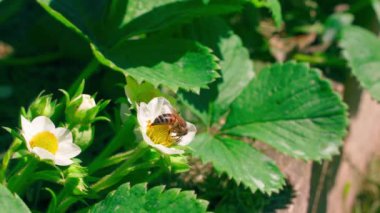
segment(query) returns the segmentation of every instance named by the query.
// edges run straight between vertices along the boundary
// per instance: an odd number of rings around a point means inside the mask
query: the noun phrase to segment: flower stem
[[[92,170],[92,172],[94,172],[100,169],[101,169],[112,166],[113,165],[120,163],[123,161],[128,160],[129,156],[134,152],[134,150],[130,150],[122,153],[119,153],[108,158],[103,161],[102,160],[102,164],[99,164],[97,168],[97,170]],[[89,172],[89,174],[93,174],[91,173]]]
[[[104,166],[105,162],[106,159],[125,144],[126,139],[128,139],[133,138],[132,134],[136,123],[136,118],[133,116],[129,116],[127,120],[124,124],[122,128],[117,134],[106,147],[102,150],[100,154],[99,153],[88,167],[89,174],[93,173]]]
[[[71,196],[67,195],[69,196],[65,196],[60,203],[55,209],[54,205],[53,207],[54,203],[51,203],[49,207],[49,211],[47,212],[67,212],[67,209],[69,209],[71,205],[72,205],[79,201],[81,198],[77,196]],[[157,158],[155,161],[150,161],[141,163],[130,167],[124,171],[124,174],[122,174],[122,177],[133,171],[145,169],[147,169],[158,166],[156,163]],[[89,208],[90,207],[85,208],[88,210]],[[84,211],[82,212],[86,212],[88,211]]]
[[[13,154],[18,148],[22,143],[22,141],[16,138],[12,143],[10,147],[5,154],[3,158],[0,170],[0,183],[5,184],[6,180],[5,179],[6,173],[9,163],[10,160]]]
[[[331,57],[332,56],[316,55],[309,55],[297,53],[292,58],[298,61],[307,62],[311,64],[321,65],[332,66],[340,67],[345,66],[345,61],[339,58]]]
[[[39,162],[39,160],[34,157],[28,157],[25,166],[9,179],[8,186],[9,189],[14,192],[19,194],[21,197],[28,185],[32,184],[31,177],[36,169],[37,169]]]
[[[132,164],[142,156],[144,155],[144,154],[148,149],[147,145],[143,142],[141,142],[139,146],[138,146],[133,154],[131,154],[130,158],[121,165],[114,171],[108,175],[107,175],[102,178],[97,182],[91,186],[92,190],[96,192],[99,192],[112,186],[116,184],[130,172],[135,169],[130,169],[134,166]]]
[[[67,212],[67,210],[68,208],[79,200],[81,200],[77,197],[72,196],[68,196],[64,198],[61,203],[54,212]]]

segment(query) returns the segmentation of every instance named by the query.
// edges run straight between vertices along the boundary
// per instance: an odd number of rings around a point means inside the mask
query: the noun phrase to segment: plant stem
[[[99,67],[100,66],[98,61],[94,58],[93,58],[81,72],[80,74],[71,86],[69,87],[68,92],[69,95],[73,95],[80,85],[84,79],[85,79],[89,77],[97,71]],[[58,104],[55,111],[54,115],[52,117],[53,121],[56,120],[60,120],[61,116],[64,116],[64,111],[66,106],[61,104]],[[59,101],[59,103],[65,103],[65,96],[63,96]]]
[[[105,159],[106,159],[121,147],[122,147],[126,140],[127,139],[132,137],[133,131],[134,128],[136,123],[136,119],[134,116],[130,116],[126,121],[123,126],[122,128],[112,140],[107,145],[101,152],[92,162],[88,167],[89,174],[91,174],[103,167]]]
[[[102,160],[102,164],[99,164],[97,168],[97,170],[92,170],[92,172],[94,172],[100,169],[102,169],[119,163],[123,161],[128,160],[128,158],[134,151],[135,150],[130,150],[128,151],[114,155],[103,161]],[[91,174],[93,173],[88,173]]]
[[[67,210],[68,208],[79,200],[81,200],[77,197],[71,196],[67,196],[67,198],[66,196],[58,207],[57,206],[57,211],[55,212],[67,212]]]
[[[342,67],[346,65],[345,61],[339,58],[322,56],[320,55],[309,55],[297,53],[292,58],[298,61],[307,62],[311,64],[316,64],[330,66]]]
[[[102,178],[97,182],[91,186],[92,190],[96,192],[98,192],[110,187],[116,184],[131,171],[132,171],[131,167],[133,167],[133,163],[141,157],[148,149],[147,145],[143,142],[136,148],[136,149],[134,153],[130,156],[129,160],[128,160],[121,165],[114,171],[108,175],[107,175]]]
[[[153,160],[155,161],[144,162],[127,168],[120,176],[123,177],[129,173],[133,171],[144,169],[148,169],[157,166],[156,161],[157,159]],[[57,212],[66,212],[69,207],[74,204],[81,199],[79,198],[81,197],[70,196],[66,196],[62,201],[57,207]],[[54,209],[52,206],[48,208]],[[88,208],[89,207],[85,208],[88,209]],[[83,211],[86,212],[88,211]]]
[[[14,152],[22,143],[22,141],[16,138],[12,143],[10,147],[5,154],[3,158],[0,170],[0,183],[5,184],[6,182],[5,177],[6,173],[9,163],[10,160]]]

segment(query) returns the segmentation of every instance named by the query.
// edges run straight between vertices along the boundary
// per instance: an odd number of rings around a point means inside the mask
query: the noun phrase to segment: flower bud
[[[78,145],[81,149],[81,150],[85,150],[87,148],[92,144],[94,133],[94,129],[89,125],[82,126],[78,125],[71,130],[74,138],[74,143]]]
[[[43,116],[50,117],[54,114],[56,105],[56,101],[52,101],[52,96],[51,94],[49,95],[38,96],[32,103],[29,107],[28,111],[28,115],[32,118],[38,117],[39,116]]]
[[[90,95],[86,94],[83,94],[78,96],[69,102],[66,108],[65,114],[66,116],[67,121],[72,125],[81,124],[91,124],[94,120],[99,110],[99,108],[96,104],[95,100]]]
[[[78,164],[72,164],[64,173],[66,178],[65,183],[65,187],[68,187],[69,191],[70,191],[75,195],[86,195],[88,187],[83,178],[87,176],[87,169],[83,167]]]
[[[90,95],[86,94],[81,94],[83,95],[76,97],[78,98],[82,97],[82,101],[78,108],[78,111],[89,110],[95,107],[96,107],[96,103],[94,99]]]

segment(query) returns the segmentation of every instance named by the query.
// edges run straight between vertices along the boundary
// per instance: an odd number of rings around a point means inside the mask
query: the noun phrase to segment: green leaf
[[[251,0],[252,3],[257,7],[267,7],[271,12],[277,28],[279,28],[282,24],[283,21],[281,9],[281,5],[279,1],[280,0]]]
[[[0,184],[0,202],[1,212],[6,213],[12,213],[16,212],[19,213],[29,213],[31,212],[25,204],[17,195],[18,194],[12,194],[4,185]]]
[[[38,3],[52,16],[62,23],[67,27],[75,31],[83,36],[88,39],[93,40],[99,40],[100,38],[102,18],[104,17],[105,9],[107,6],[107,0],[93,0],[95,1],[81,0],[82,1],[74,0],[59,1],[49,0],[37,0]]]
[[[14,129],[7,127],[3,127],[2,125],[1,129],[2,128],[10,134],[13,135],[11,136],[20,140],[20,141],[24,141],[24,138],[21,134],[21,133]]]
[[[131,75],[139,82],[146,80],[155,86],[162,84],[176,91],[180,87],[186,90],[191,90],[195,92],[199,92],[199,87],[207,88],[207,84],[213,81],[219,75],[214,71],[217,67],[214,56],[211,54],[209,49],[197,43],[188,40],[176,39],[156,40],[158,39],[145,39],[141,40],[131,40],[119,45],[111,50],[100,50],[94,49],[95,54],[100,62],[114,69]]]
[[[174,90],[181,88],[198,92],[200,88],[207,88],[207,84],[215,80],[216,74],[214,70],[216,65],[213,59],[213,55],[205,48],[198,44],[188,41],[170,39],[166,40],[128,40],[131,36],[159,30],[200,16],[229,13],[240,10],[242,2],[230,0],[215,0],[206,5],[200,0],[163,0],[157,1],[143,0],[118,0],[108,1],[104,0],[86,1],[68,0],[64,1],[38,0],[42,7],[58,20],[81,34],[88,39],[98,60],[113,69],[125,72],[139,81],[145,80],[155,85],[163,84]]]
[[[267,0],[266,6],[271,12],[277,28],[281,27],[283,21],[282,16],[281,9],[281,5],[279,1],[280,0]]]
[[[378,21],[379,23],[380,21],[380,0],[371,0],[373,9],[376,14]]]
[[[254,76],[252,60],[251,62],[248,51],[243,45],[240,39],[229,27],[223,19],[216,17],[212,17],[199,20],[193,26],[192,31],[194,34],[195,39],[213,49],[215,53],[221,60],[220,64],[221,68],[222,79],[211,86],[211,90],[202,90],[200,96],[192,93],[182,93],[182,98],[184,101],[190,108],[196,114],[207,124],[216,122],[228,109],[230,105],[234,100],[248,84]]]
[[[322,38],[323,43],[330,43],[341,37],[341,32],[344,27],[351,25],[354,19],[353,15],[349,13],[334,13],[327,18],[324,24],[324,30]]]
[[[97,212],[101,213],[106,212],[173,212],[206,212],[207,206],[207,202],[203,200],[197,200],[193,191],[180,191],[180,189],[169,189],[164,191],[164,186],[158,186],[147,190],[146,184],[139,184],[132,187],[128,184],[121,185],[116,191],[109,194],[106,199],[96,204],[89,212],[95,213]]]
[[[343,50],[343,54],[349,63],[353,73],[358,79],[360,83],[364,88],[368,90],[372,97],[380,102],[380,41],[375,35],[368,31],[359,27],[355,26],[348,26],[343,29],[342,38],[340,42],[340,45]]]
[[[250,188],[253,193],[258,189],[263,192],[270,194],[273,192],[278,192],[285,183],[284,177],[273,161],[249,145],[241,141],[218,136],[214,137],[206,133],[195,136],[196,137],[190,146],[194,149],[193,155],[201,158],[204,163],[211,162],[216,170],[220,172],[224,172],[231,178],[235,180],[238,184],[241,183]]]
[[[152,84],[145,82],[139,84],[136,80],[131,77],[127,77],[126,79],[127,83],[125,87],[124,86],[125,92],[125,93],[131,103],[136,103],[143,102],[147,103],[152,99],[155,97],[164,96],[164,95],[159,89],[155,88]]]
[[[147,82],[143,82],[139,84],[136,80],[131,77],[127,77],[126,79],[127,83],[125,87],[124,86],[126,96],[129,100],[129,102],[133,104],[143,102],[147,103],[151,100],[156,97],[165,97],[171,103],[175,106],[176,100],[174,97],[164,93],[159,89],[154,87],[153,85]]]
[[[228,13],[240,11],[242,7],[241,1],[237,0],[214,0],[205,5],[203,0],[157,0],[153,1],[149,0],[130,0],[128,3],[128,10],[123,19],[123,23],[125,23],[123,30],[127,35],[134,35],[154,31],[176,24],[186,22],[194,18],[204,16],[209,16],[221,14],[228,14]],[[140,6],[144,4],[144,8]]]
[[[4,23],[6,21],[10,18],[18,13],[22,8],[25,4],[26,2],[22,0],[0,0],[0,24]]]
[[[322,80],[319,71],[308,67],[308,65],[290,62],[283,64],[276,64],[270,67],[263,69],[245,90],[240,95],[231,106],[231,111],[223,128],[224,132],[233,135],[253,137],[272,146],[282,152],[297,158],[317,160],[329,158],[334,154],[338,154],[338,148],[342,143],[342,138],[346,134],[347,120],[347,115],[346,108],[338,95],[334,93],[330,84],[326,80]]]
[[[38,3],[53,16],[67,26],[84,35],[89,37],[95,43],[107,44],[111,46],[121,41],[134,35],[152,32],[177,24],[185,22],[197,17],[222,14],[234,12],[241,10],[243,1],[229,0],[215,0],[206,5],[200,0],[158,0],[154,1],[148,0],[81,0],[82,1],[74,0],[57,1],[51,0],[37,0]]]

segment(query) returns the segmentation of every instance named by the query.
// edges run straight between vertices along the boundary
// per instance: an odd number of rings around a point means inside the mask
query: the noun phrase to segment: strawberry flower
[[[41,116],[34,118],[31,122],[22,116],[21,117],[22,134],[26,142],[27,147],[29,151],[37,155],[42,159],[46,159],[53,160],[56,165],[65,166],[69,165],[73,163],[72,158],[80,154],[81,150],[77,145],[73,143],[73,138],[71,133],[68,129],[60,127],[56,128],[53,122],[49,118],[45,116]]]
[[[184,121],[183,129],[187,130],[180,132],[175,126],[173,119],[181,119],[183,118],[171,116],[171,120],[169,119],[158,119],[159,116],[167,115],[171,115],[175,114],[175,111],[171,104],[163,97],[158,97],[153,99],[147,104],[143,102],[137,105],[137,116],[140,127],[141,132],[145,142],[152,147],[166,154],[183,154],[184,150],[178,149],[181,146],[185,146],[189,144],[193,139],[196,133],[196,127],[192,123]],[[154,123],[157,119],[161,121],[160,123]]]

